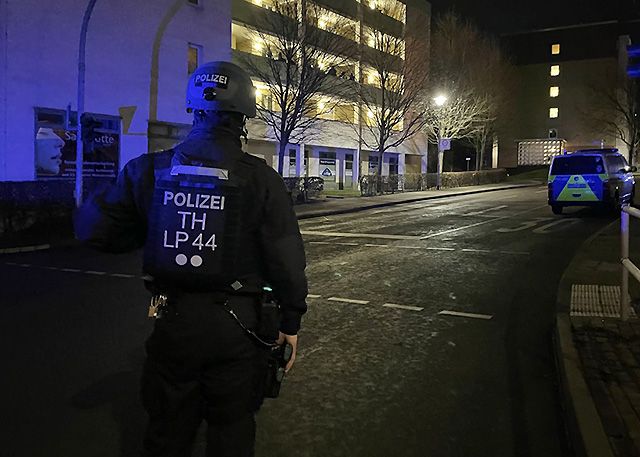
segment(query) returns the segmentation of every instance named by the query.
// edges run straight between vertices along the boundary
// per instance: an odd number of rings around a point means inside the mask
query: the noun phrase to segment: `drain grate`
[[[571,303],[570,316],[598,317],[611,317],[616,318],[620,316],[620,286],[589,285],[573,284],[571,294]],[[630,310],[630,316],[636,317],[635,311],[632,306]]]

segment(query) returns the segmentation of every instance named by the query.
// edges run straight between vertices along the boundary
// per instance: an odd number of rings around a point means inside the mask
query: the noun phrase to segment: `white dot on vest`
[[[182,254],[178,254],[175,259],[176,263],[181,266],[182,266],[186,265],[187,261],[188,260],[186,255]]]
[[[191,262],[192,266],[197,267],[201,266],[203,262],[203,258],[198,255],[194,255],[191,259]]]

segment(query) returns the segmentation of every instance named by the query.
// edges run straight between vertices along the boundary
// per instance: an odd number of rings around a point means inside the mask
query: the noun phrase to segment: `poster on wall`
[[[76,131],[59,128],[39,127],[36,132],[35,145],[35,165],[37,178],[74,178],[76,173]],[[94,132],[91,138],[85,140],[84,149],[83,176],[93,177],[116,178],[119,167],[120,138],[118,133],[110,133]]]
[[[320,176],[326,181],[336,181],[336,159],[320,159],[319,162]]]

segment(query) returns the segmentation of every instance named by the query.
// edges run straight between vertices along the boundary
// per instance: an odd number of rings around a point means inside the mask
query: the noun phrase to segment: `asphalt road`
[[[258,456],[335,457],[420,456],[562,456],[567,454],[550,342],[557,286],[563,271],[582,242],[610,220],[589,210],[568,210],[564,216],[554,216],[546,204],[546,187],[484,193],[301,221],[307,251],[310,288],[309,311],[303,322],[298,362],[286,380],[281,399],[268,401],[258,417]],[[137,395],[144,343],[153,325],[146,317],[147,294],[140,280],[139,253],[118,256],[104,255],[76,247],[0,257],[0,349],[3,362],[0,395],[3,425],[0,431],[0,455],[8,457],[138,456],[145,417]],[[201,439],[194,454],[202,455]]]

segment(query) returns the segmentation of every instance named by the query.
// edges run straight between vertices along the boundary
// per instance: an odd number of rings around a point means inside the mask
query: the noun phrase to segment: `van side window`
[[[617,161],[615,156],[605,156],[606,166],[607,164],[607,169],[609,173],[616,173],[619,168],[619,165]]]

